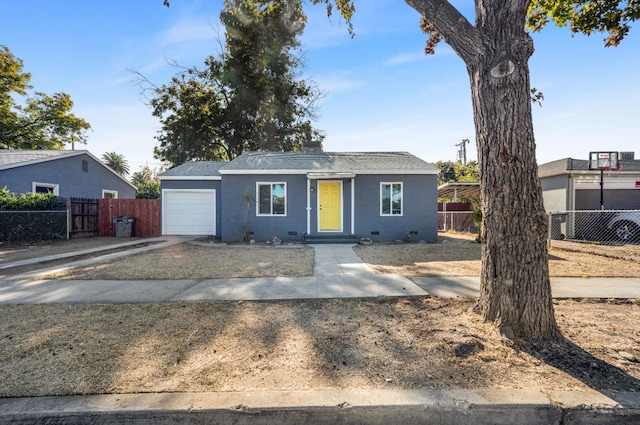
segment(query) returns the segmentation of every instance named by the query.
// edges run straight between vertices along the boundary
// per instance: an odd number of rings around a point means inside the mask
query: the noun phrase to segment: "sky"
[[[71,112],[91,123],[87,145],[76,145],[76,149],[86,149],[99,158],[107,151],[124,155],[133,173],[146,164],[155,169],[162,164],[152,155],[160,125],[141,95],[136,71],[158,86],[167,83],[177,71],[170,61],[186,67],[202,66],[207,56],[219,54],[224,31],[219,19],[223,0],[171,0],[171,8],[164,7],[161,0],[120,0],[98,1],[76,0],[26,0],[1,2],[0,42],[24,62],[24,71],[31,73],[34,90],[51,94],[65,91],[75,103]],[[407,151],[429,162],[456,160],[459,142],[468,138],[467,161],[477,159],[469,81],[463,61],[443,42],[435,55],[424,56],[425,38],[419,28],[419,15],[401,0],[355,0],[354,37],[349,36],[346,24],[335,17],[328,19],[324,7],[307,5],[308,23],[302,39],[305,63],[300,76],[315,81],[324,95],[318,107],[315,127],[325,132],[324,151]],[[542,106],[532,106],[538,164],[567,157],[587,159],[590,151],[634,151],[640,159],[640,28],[632,28],[630,35],[616,48],[603,48],[602,35],[572,35],[568,29],[550,26],[540,33],[532,34],[536,51],[530,60],[531,85],[543,93]],[[473,2],[469,0],[451,1],[473,23]]]

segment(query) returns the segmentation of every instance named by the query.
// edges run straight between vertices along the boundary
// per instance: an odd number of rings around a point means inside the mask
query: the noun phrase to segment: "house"
[[[559,212],[583,210],[595,210],[640,209],[640,160],[635,160],[633,152],[593,152],[589,160],[565,158],[540,165],[538,171],[542,187],[544,204],[546,212]],[[607,162],[597,163],[597,156],[605,156],[609,154],[616,154],[618,166],[609,167]],[[604,168],[601,172],[601,164]],[[602,191],[600,184],[602,180]]]
[[[251,239],[262,241],[277,238],[290,241],[319,240],[314,238],[338,237],[353,240],[364,237],[382,241],[405,240],[437,241],[437,182],[438,168],[406,152],[371,152],[333,153],[303,149],[303,152],[248,152],[227,163],[203,162],[189,162],[160,175],[162,196],[162,234],[196,234],[215,235],[226,241],[240,240],[249,230]]]
[[[22,150],[0,149],[0,189],[6,187],[9,191],[19,194],[31,192],[50,192],[61,197],[72,198],[135,198],[136,190],[135,186],[115,172],[86,150]]]

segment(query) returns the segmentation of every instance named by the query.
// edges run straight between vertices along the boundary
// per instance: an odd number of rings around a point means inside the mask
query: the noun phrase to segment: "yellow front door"
[[[341,220],[341,182],[318,182],[319,206],[319,231],[342,231]]]

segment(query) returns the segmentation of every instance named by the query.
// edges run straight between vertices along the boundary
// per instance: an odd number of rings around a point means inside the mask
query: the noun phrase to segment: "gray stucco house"
[[[32,192],[50,192],[62,197],[90,198],[94,199],[105,198],[135,198],[136,192],[136,187],[119,175],[86,150],[22,150],[0,149],[0,189],[5,187],[13,193],[22,194]]]
[[[162,195],[162,234],[188,234],[215,235],[226,241],[240,240],[249,220],[246,194],[250,194],[251,237],[259,241],[271,240],[275,237],[288,241],[319,240],[313,238],[344,237],[355,239],[364,237],[382,241],[405,240],[410,235],[412,240],[437,241],[437,182],[438,168],[406,152],[339,152],[304,151],[300,152],[248,152],[227,163],[205,162],[189,162],[160,175]]]
[[[538,172],[542,185],[544,205],[547,212],[559,212],[585,210],[600,210],[600,169],[590,169],[589,160],[564,158],[538,166]],[[602,172],[604,209],[610,210],[627,209],[640,209],[640,160],[635,160],[632,152],[625,155],[620,154],[619,162],[619,170]]]

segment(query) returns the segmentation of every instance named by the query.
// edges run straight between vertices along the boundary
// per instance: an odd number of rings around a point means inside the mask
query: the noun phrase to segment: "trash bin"
[[[566,225],[568,214],[566,213],[552,213],[551,215],[552,219],[551,224],[551,229],[550,240],[564,240],[566,236]]]
[[[115,237],[131,237],[133,233],[133,224],[135,221],[135,217],[125,216],[122,216],[113,218],[113,222],[115,225]]]

